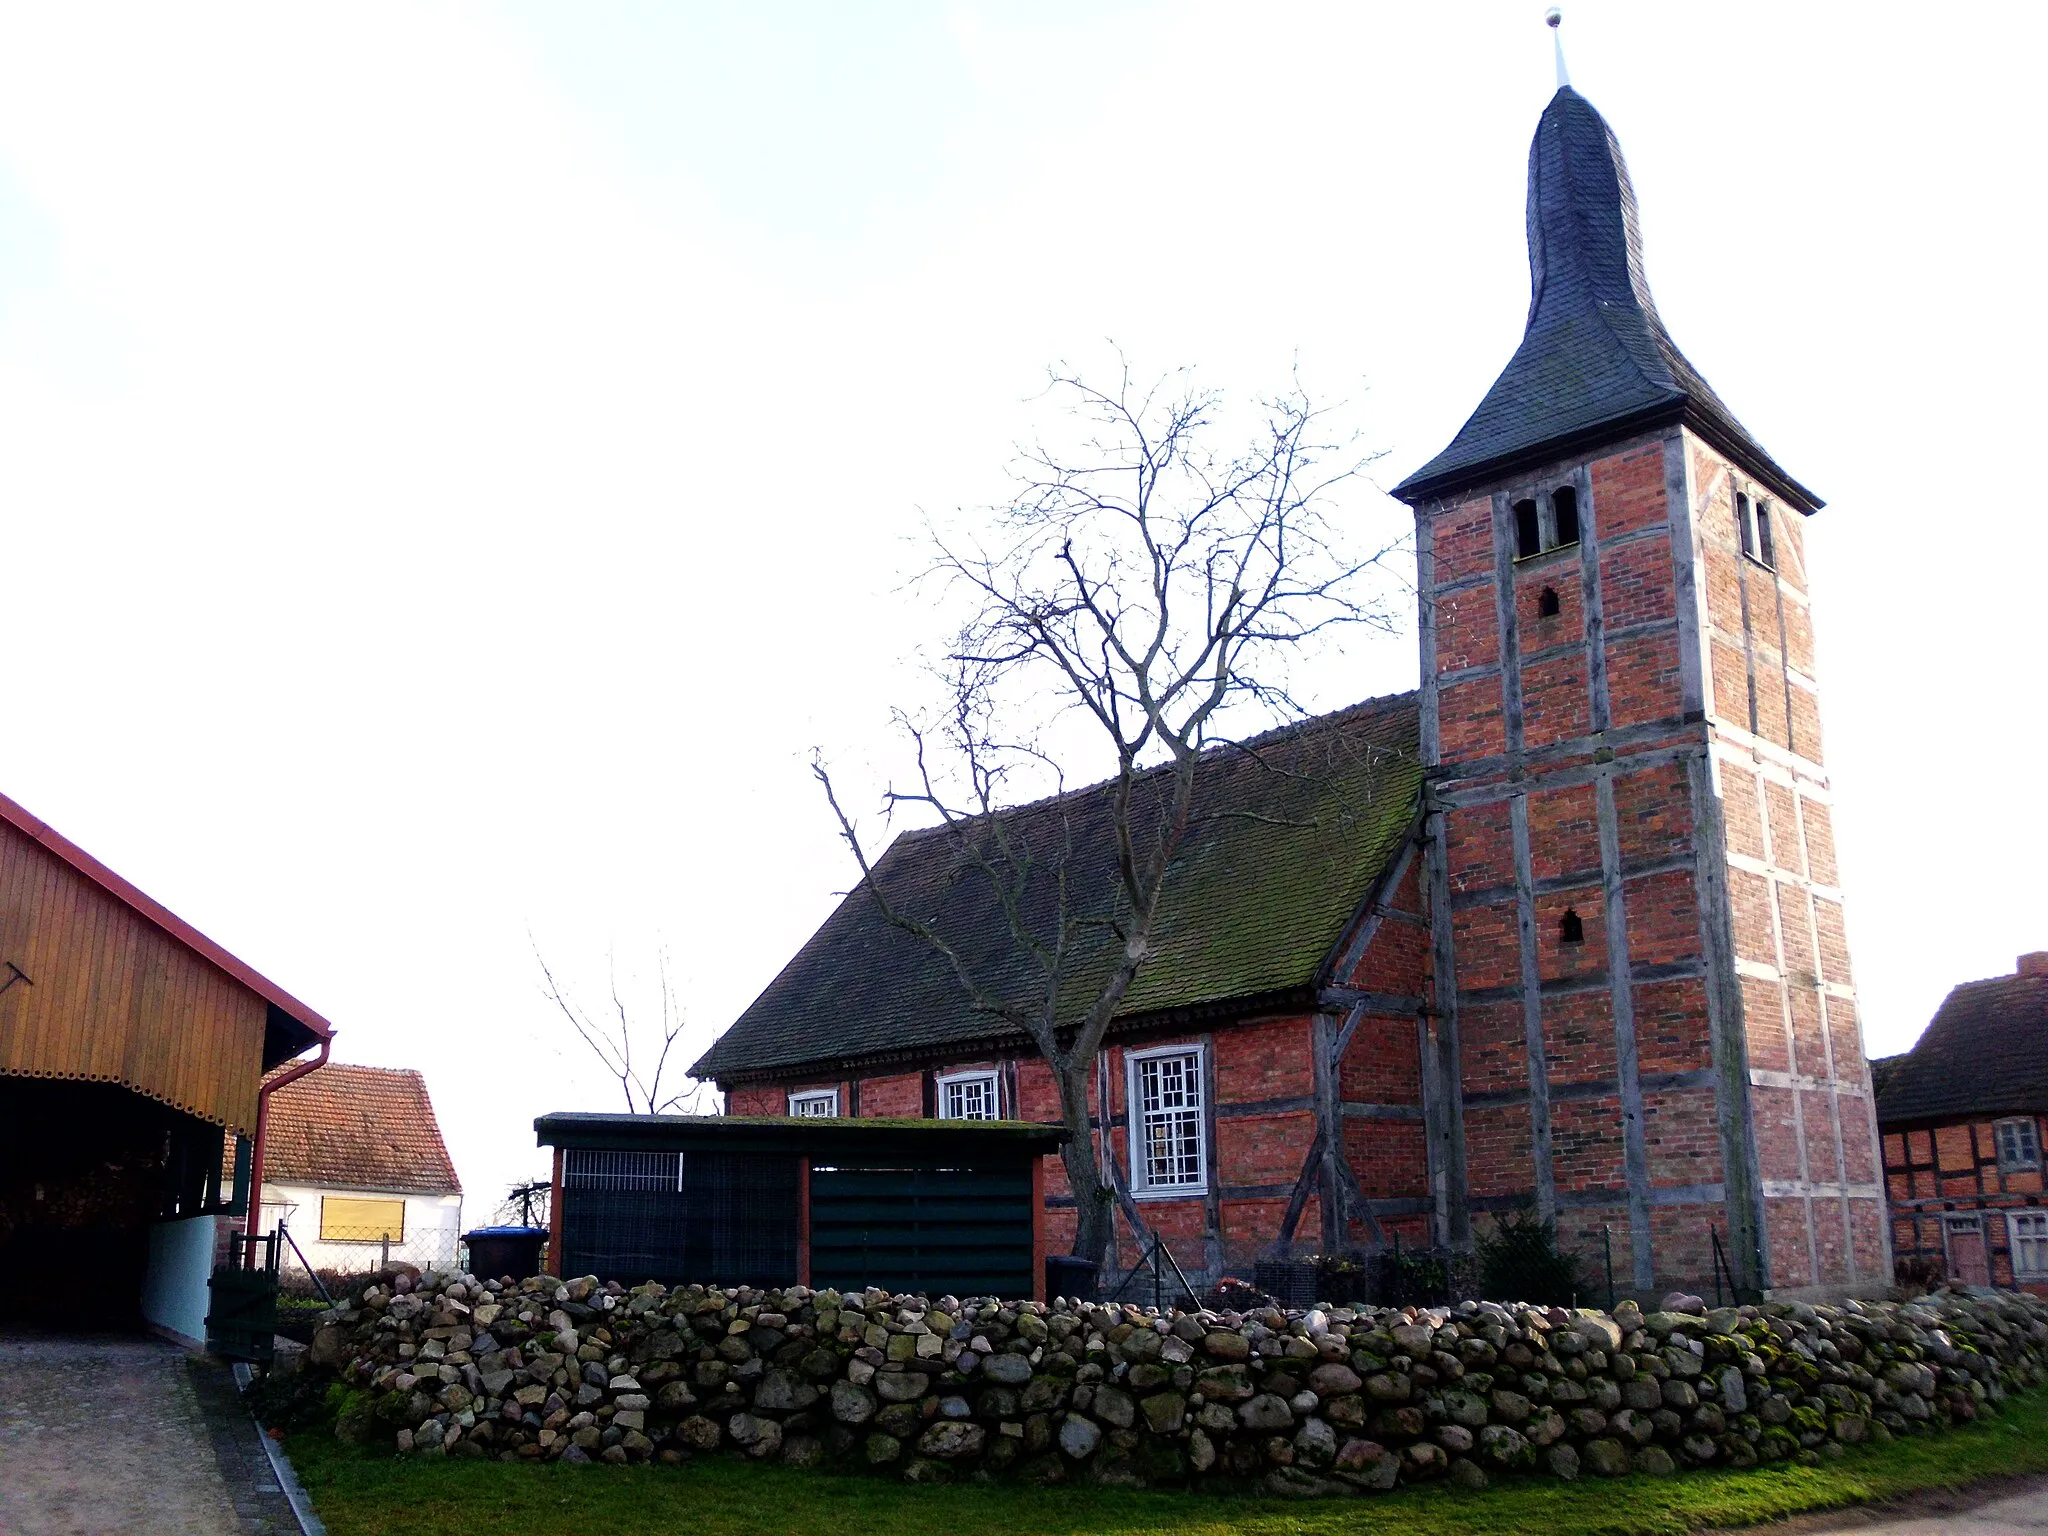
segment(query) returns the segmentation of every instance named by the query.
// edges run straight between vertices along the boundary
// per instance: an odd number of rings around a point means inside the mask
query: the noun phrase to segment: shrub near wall
[[[1612,1475],[1818,1456],[1835,1446],[1933,1430],[1992,1411],[2010,1392],[2048,1380],[2048,1304],[2034,1297],[1942,1294],[1912,1303],[1777,1304],[1644,1315],[1628,1302],[1611,1313],[1473,1303],[1440,1309],[1154,1313],[1146,1309],[819,1291],[622,1288],[589,1278],[511,1283],[433,1276],[385,1278],[325,1315],[307,1368],[335,1372],[349,1388],[336,1433],[412,1453],[626,1463],[721,1451],[801,1465],[862,1464],[915,1480],[970,1475],[1134,1485],[1255,1482],[1273,1494],[1351,1494],[1449,1475],[1474,1485],[1500,1475]]]

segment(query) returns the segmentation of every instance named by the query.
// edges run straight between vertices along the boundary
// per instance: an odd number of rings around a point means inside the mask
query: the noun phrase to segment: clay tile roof
[[[1872,1062],[1880,1125],[2006,1114],[2048,1113],[2048,975],[2013,974],[1955,986],[1910,1052]]]
[[[265,1180],[370,1190],[432,1194],[460,1194],[461,1185],[444,1144],[423,1077],[418,1071],[331,1063],[275,1091],[270,1097],[264,1159]]]
[[[1451,443],[1393,492],[1411,503],[1542,463],[1619,434],[1683,420],[1804,512],[1821,503],[1772,460],[1679,350],[1659,316],[1646,278],[1635,197],[1619,144],[1607,123],[1585,98],[1567,86],[1559,89],[1540,118],[1529,154],[1527,227],[1533,296],[1523,339],[1514,356]]]
[[[1128,993],[1118,1020],[1148,1020],[1312,987],[1346,927],[1407,840],[1422,785],[1416,694],[1371,700],[1212,752],[1198,776],[1193,824],[1168,875],[1155,937],[1157,950]],[[696,1065],[691,1075],[729,1082],[836,1062],[912,1058],[974,1043],[1022,1041],[1020,1029],[974,1010],[953,972],[930,946],[888,924],[865,891],[855,890]],[[982,834],[935,828],[901,834],[876,864],[876,879],[897,906],[935,923],[991,993],[1009,1000],[1031,995],[1033,980],[993,886],[957,839]],[[1071,918],[1095,918],[1114,886],[1114,838],[1108,786],[1098,785],[1000,813],[1011,848],[1026,850],[1036,872],[1066,863]],[[1107,929],[1085,927],[1061,990],[1071,1013],[1096,993],[1091,982],[1108,964]],[[1034,929],[1049,934],[1056,906],[1050,873],[1031,881],[1026,899]]]

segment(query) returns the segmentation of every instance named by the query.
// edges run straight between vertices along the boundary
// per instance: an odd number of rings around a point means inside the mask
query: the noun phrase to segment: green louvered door
[[[1028,1168],[920,1169],[814,1167],[811,1172],[809,1211],[812,1285],[846,1291],[872,1285],[894,1291],[1029,1298],[1033,1293],[1032,1178]]]

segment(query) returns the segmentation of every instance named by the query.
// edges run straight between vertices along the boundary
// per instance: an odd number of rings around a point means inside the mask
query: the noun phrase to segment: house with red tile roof
[[[267,1131],[261,1231],[284,1225],[299,1252],[286,1248],[284,1264],[347,1272],[372,1268],[389,1259],[429,1267],[454,1263],[461,1226],[462,1188],[439,1128],[424,1077],[415,1070],[334,1063],[280,1089],[272,1096]]]

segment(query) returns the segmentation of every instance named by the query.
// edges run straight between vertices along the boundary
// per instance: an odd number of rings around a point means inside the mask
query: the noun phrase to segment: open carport
[[[332,1030],[325,1020],[13,802],[0,796],[0,1315],[12,1320],[104,1325],[142,1321],[190,1346],[203,1340],[219,1219],[245,1213],[252,1183],[260,1181],[258,1147],[264,1095],[289,1073],[265,1074],[315,1047],[324,1061]]]

